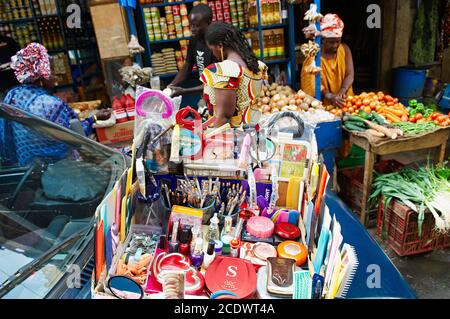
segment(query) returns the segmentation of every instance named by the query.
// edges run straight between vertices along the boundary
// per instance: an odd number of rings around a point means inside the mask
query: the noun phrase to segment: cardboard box
[[[135,121],[129,121],[124,123],[120,123],[108,128],[100,128],[96,129],[97,138],[100,143],[105,144],[110,144],[123,142],[132,141],[134,137],[134,131]]]

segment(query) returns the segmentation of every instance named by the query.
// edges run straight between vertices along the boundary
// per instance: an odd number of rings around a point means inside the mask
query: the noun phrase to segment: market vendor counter
[[[368,225],[368,199],[370,195],[374,169],[378,156],[384,156],[398,153],[428,149],[436,149],[435,158],[435,164],[439,165],[443,163],[447,144],[450,134],[450,128],[444,128],[431,132],[420,134],[415,136],[403,137],[396,139],[379,139],[373,140],[361,135],[360,133],[351,132],[345,129],[345,138],[350,140],[350,143],[360,147],[366,151],[365,155],[364,176],[361,201],[361,210],[359,215],[362,223]]]
[[[405,280],[378,244],[357,219],[348,207],[337,197],[335,193],[328,192],[326,196],[326,202],[329,207],[330,211],[334,213],[342,226],[342,234],[346,240],[350,245],[354,246],[358,256],[359,264],[346,298],[349,299],[379,298],[408,299],[417,298]]]

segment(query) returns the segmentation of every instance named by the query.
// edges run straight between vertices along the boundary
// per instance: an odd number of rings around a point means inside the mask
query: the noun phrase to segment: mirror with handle
[[[138,283],[132,279],[128,277],[124,276],[113,276],[108,281],[108,287],[112,294],[116,297],[120,299],[142,299],[144,295],[142,287]]]

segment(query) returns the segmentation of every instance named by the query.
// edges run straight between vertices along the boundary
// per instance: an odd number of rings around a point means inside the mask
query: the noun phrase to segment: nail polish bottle
[[[203,245],[203,241],[201,238],[197,238],[195,248],[193,252],[190,257],[191,259],[192,265],[197,269],[199,269],[201,266],[203,262],[204,258]]]
[[[179,252],[184,255],[187,256],[189,256],[190,249],[190,245],[191,235],[192,235],[190,227],[183,227],[182,230],[180,238]]]
[[[171,239],[168,246],[169,246],[169,253],[177,253],[179,250],[178,235],[179,221],[176,221],[173,226]]]
[[[207,269],[214,260],[216,256],[215,253],[215,243],[214,241],[210,241],[208,245],[208,247],[205,257],[204,255],[203,265],[204,269]]]

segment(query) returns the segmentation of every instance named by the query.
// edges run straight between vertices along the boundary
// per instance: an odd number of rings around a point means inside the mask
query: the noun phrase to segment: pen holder
[[[232,217],[233,227],[236,226],[239,216],[240,208],[238,207],[236,207],[233,212],[230,216]],[[223,214],[220,214],[219,212],[218,217],[220,222],[219,223],[221,227],[224,225],[225,217],[229,216],[228,215],[227,213]]]
[[[216,201],[214,200],[206,204],[205,206],[207,207],[199,209],[203,211],[203,219],[202,224],[204,225],[208,225],[210,220],[216,211],[215,207]],[[189,206],[189,207],[193,208],[197,208],[190,205]]]

